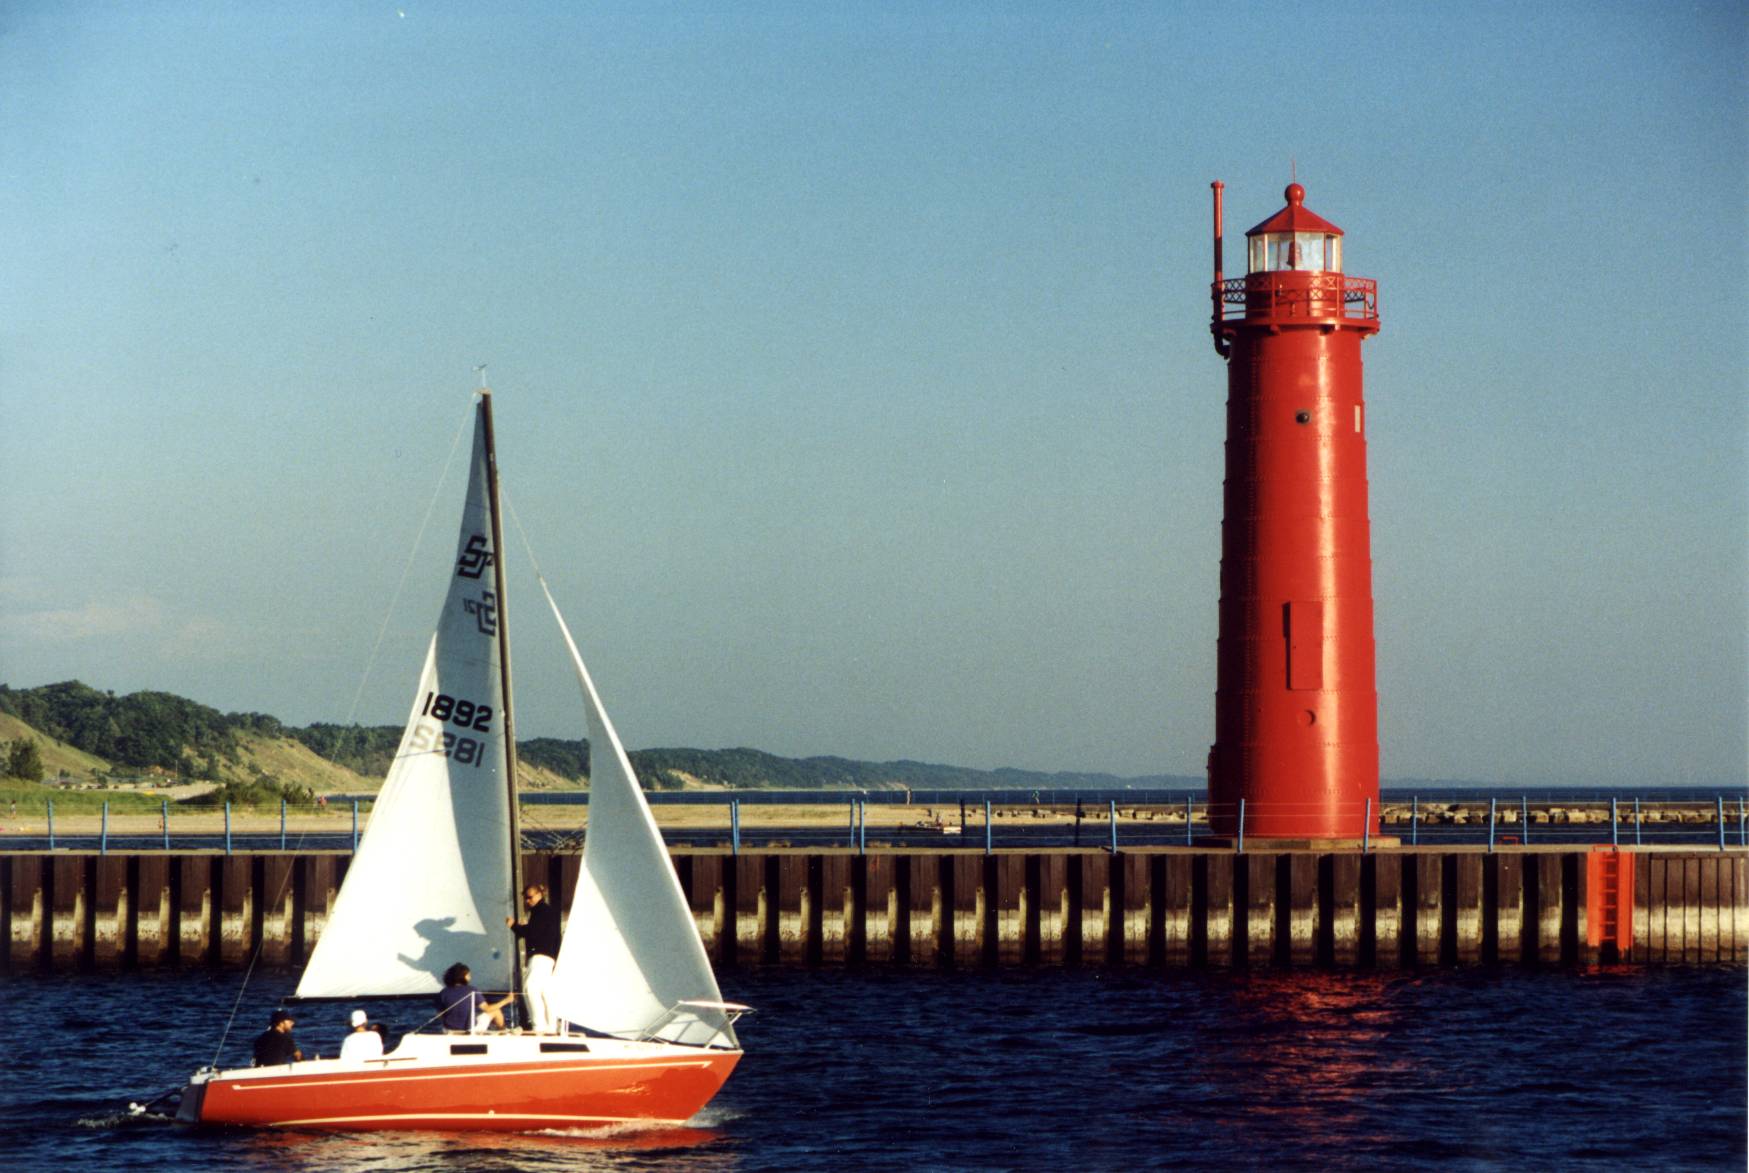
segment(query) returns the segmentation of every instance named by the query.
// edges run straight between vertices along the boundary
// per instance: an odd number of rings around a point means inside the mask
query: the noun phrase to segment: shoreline
[[[983,805],[967,803],[963,815],[958,803],[863,803],[860,823],[871,829],[922,828],[981,830],[985,823]],[[737,817],[742,828],[798,827],[803,828],[849,827],[853,794],[839,804],[742,803]],[[1379,804],[1378,825],[1388,829],[1412,825],[1486,827],[1491,807],[1486,800],[1417,803],[1387,801]],[[991,807],[992,824],[1056,827],[1109,825],[1110,807],[1104,803],[1087,803],[1077,821],[1073,799],[1063,803],[1013,803]],[[1719,808],[1716,801],[1643,802],[1638,809],[1618,804],[1615,821],[1618,826],[1717,825]],[[1530,802],[1528,810],[1530,827],[1610,826],[1609,801]],[[730,826],[730,795],[720,803],[651,804],[658,827],[687,830]],[[304,807],[288,810],[283,825],[286,835],[351,833],[354,807],[336,802],[320,812]],[[524,803],[520,810],[524,831],[578,831],[588,827],[587,806],[563,807]],[[1186,814],[1183,802],[1131,803],[1117,805],[1119,825],[1185,826]],[[171,809],[171,834],[224,834],[227,822],[223,809]],[[277,834],[282,826],[280,811],[245,808],[231,811],[228,827],[236,835]],[[107,833],[118,836],[150,836],[165,832],[160,813],[109,813]],[[52,825],[56,836],[94,836],[104,833],[106,820],[101,812],[56,812]],[[0,836],[43,837],[51,828],[45,812],[0,813]],[[1519,827],[1527,810],[1517,803],[1493,808],[1496,827],[1510,831]],[[1736,802],[1724,804],[1724,824],[1738,829],[1744,816]],[[1207,803],[1197,802],[1192,822],[1199,825],[1206,821]],[[368,823],[370,807],[358,807],[360,832]]]

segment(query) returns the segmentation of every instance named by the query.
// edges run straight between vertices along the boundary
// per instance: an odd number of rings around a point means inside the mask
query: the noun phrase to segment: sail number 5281
[[[491,706],[477,705],[469,700],[451,697],[447,694],[428,692],[420,715],[465,728],[471,728],[481,732],[489,732],[493,710]]]
[[[408,748],[411,753],[437,752],[461,764],[479,767],[485,759],[487,751],[487,742],[445,731],[432,723],[421,721],[415,725]]]

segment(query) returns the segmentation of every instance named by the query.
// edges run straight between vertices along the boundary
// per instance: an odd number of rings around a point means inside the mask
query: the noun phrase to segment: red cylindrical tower
[[[1342,274],[1342,231],[1305,208],[1300,184],[1286,188],[1286,207],[1248,232],[1247,276],[1221,279],[1221,183],[1213,183],[1215,207],[1214,339],[1229,372],[1215,740],[1208,763],[1211,816],[1217,833],[1235,834],[1242,799],[1246,837],[1294,839],[1360,839],[1370,806],[1375,832],[1378,804],[1378,746],[1361,342],[1379,330],[1376,283]]]

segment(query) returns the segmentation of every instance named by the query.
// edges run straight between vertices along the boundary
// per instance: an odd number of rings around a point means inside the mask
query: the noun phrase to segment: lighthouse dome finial
[[[1306,191],[1301,184],[1294,182],[1289,184],[1283,193],[1288,205],[1302,205]]]

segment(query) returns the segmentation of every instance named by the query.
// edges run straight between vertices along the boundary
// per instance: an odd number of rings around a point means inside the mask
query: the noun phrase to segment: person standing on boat
[[[256,1066],[272,1066],[288,1064],[302,1060],[303,1056],[291,1033],[296,1021],[288,1011],[282,1009],[273,1011],[268,1028],[253,1041],[253,1061]]]
[[[507,995],[498,1002],[487,1002],[484,995],[471,985],[471,971],[465,964],[458,962],[449,967],[443,976],[444,987],[437,996],[437,1004],[440,1011],[441,1023],[445,1030],[480,1034],[490,1026],[503,1030],[504,1022],[501,1010],[515,995]]]
[[[546,998],[561,940],[561,931],[558,910],[548,897],[545,886],[530,884],[523,893],[528,912],[527,922],[518,924],[513,916],[505,918],[515,935],[526,944],[528,957],[525,981],[525,992],[533,1028],[537,1033],[553,1033],[557,1026]]]
[[[343,1060],[361,1060],[379,1058],[383,1055],[384,1044],[382,1034],[372,1028],[364,1009],[356,1009],[351,1012],[350,1020],[351,1030],[342,1041],[339,1058]]]

